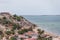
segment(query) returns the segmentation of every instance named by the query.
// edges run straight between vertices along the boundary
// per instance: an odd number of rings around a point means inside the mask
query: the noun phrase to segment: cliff
[[[16,14],[14,15],[9,14],[11,13],[5,12],[1,12],[0,15],[0,40],[52,40],[53,37],[51,33],[50,34],[46,32],[43,30],[39,29],[37,25],[30,22],[28,20],[21,16],[17,16]],[[54,37],[55,37],[55,36],[54,35]]]

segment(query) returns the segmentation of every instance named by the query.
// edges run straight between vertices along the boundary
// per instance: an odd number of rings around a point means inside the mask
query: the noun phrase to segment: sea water
[[[43,30],[54,33],[58,35],[60,35],[60,15],[23,15],[23,17],[24,17],[31,22],[36,24],[40,27],[39,28],[45,29]]]

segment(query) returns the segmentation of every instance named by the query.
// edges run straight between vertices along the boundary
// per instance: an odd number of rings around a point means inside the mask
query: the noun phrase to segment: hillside
[[[12,28],[13,24],[20,25],[22,27],[28,27],[37,26],[35,25],[34,25],[30,22],[21,16],[14,15],[8,14],[10,13],[6,13],[2,12],[4,13],[0,13],[0,24],[4,25],[3,24],[6,26],[11,26]]]
[[[9,14],[11,13],[5,12],[1,12],[0,15],[0,40],[52,40],[52,36],[50,34],[48,35],[44,34],[45,32],[45,31],[38,28],[37,29],[38,26],[37,25],[30,22],[28,20],[21,16],[17,16],[16,14],[14,15]]]

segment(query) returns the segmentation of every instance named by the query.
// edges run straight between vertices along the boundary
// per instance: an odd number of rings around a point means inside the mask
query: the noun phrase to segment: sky
[[[0,12],[10,12],[11,14],[24,15],[60,15],[60,0],[0,0]]]

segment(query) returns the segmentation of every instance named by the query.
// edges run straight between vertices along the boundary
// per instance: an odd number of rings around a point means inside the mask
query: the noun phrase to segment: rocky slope
[[[0,13],[0,23],[2,25],[4,24],[4,26],[7,26],[8,28],[12,28],[13,24],[19,25],[20,27],[26,27],[26,28],[33,27],[33,26],[35,27],[37,25],[33,24],[24,18],[22,16],[12,15],[6,12],[2,12],[2,13]],[[8,27],[9,26],[9,27]]]
[[[9,14],[11,13],[5,12],[1,12],[0,15],[0,40],[52,40],[52,36],[44,31],[45,30],[42,30],[36,27],[38,26],[34,24],[28,21],[28,20],[21,16],[17,16],[16,14],[14,15]]]
[[[1,38],[0,38],[2,40],[4,39],[5,40],[6,39],[6,40],[9,40],[9,38],[11,35],[16,35],[16,33],[23,34],[25,33],[25,30],[27,33],[28,31],[32,31],[33,28],[35,28],[36,26],[35,24],[33,24],[27,20],[24,17],[21,16],[17,16],[16,14],[15,15],[11,15],[10,13],[7,12],[2,12],[2,13],[0,13],[0,36],[1,36]],[[3,37],[6,37],[5,39]],[[2,37],[2,35],[4,36]],[[6,38],[8,38],[8,39],[6,39]],[[9,36],[7,37],[7,36]],[[22,31],[21,31],[22,30]],[[17,35],[18,36],[18,35]]]

